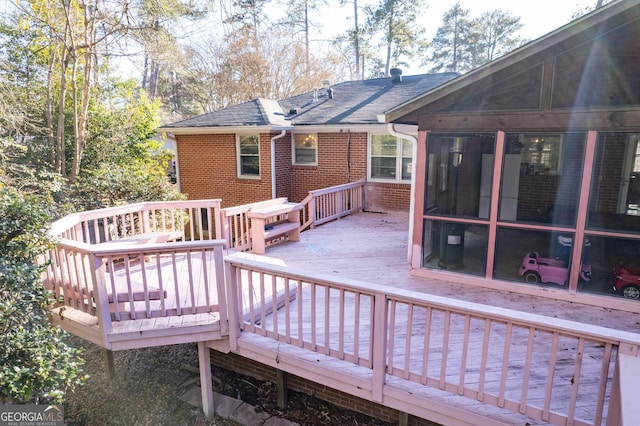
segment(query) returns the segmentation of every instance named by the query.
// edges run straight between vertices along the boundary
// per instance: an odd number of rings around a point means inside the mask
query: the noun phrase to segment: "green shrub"
[[[51,243],[44,229],[50,219],[37,198],[25,197],[0,186],[0,400],[18,402],[63,402],[65,393],[86,379],[81,375],[82,360],[80,351],[67,345],[63,340],[63,332],[50,323],[48,311],[53,301],[40,282],[44,266],[36,264],[36,259],[50,247]]]

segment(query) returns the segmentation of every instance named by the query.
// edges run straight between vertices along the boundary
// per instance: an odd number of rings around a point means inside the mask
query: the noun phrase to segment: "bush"
[[[24,197],[0,186],[0,400],[23,403],[28,402],[40,403],[63,402],[65,393],[85,380],[81,375],[82,360],[80,351],[67,345],[63,340],[63,332],[49,322],[49,310],[54,302],[40,281],[44,265],[38,265],[36,261],[51,245],[44,228],[49,219],[39,200],[33,197]]]

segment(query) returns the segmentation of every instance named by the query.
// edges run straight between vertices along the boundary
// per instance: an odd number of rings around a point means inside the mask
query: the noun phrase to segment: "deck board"
[[[258,260],[294,268],[303,272],[318,273],[430,294],[555,317],[633,332],[640,332],[640,317],[636,314],[546,298],[411,276],[407,258],[408,215],[403,213],[359,213],[301,233],[299,242],[288,242],[269,246],[265,255],[249,255]],[[278,330],[290,329],[292,341],[290,345],[260,336],[253,338],[244,333],[242,338],[246,347],[239,353],[261,362],[271,362],[267,355],[269,349],[278,354],[286,347],[289,354],[300,361],[291,368],[321,363],[324,373],[335,379],[337,384],[360,395],[364,390],[352,388],[339,380],[340,375],[363,378],[356,383],[369,383],[372,370],[300,348],[300,332],[307,341],[315,333],[315,346],[322,348],[326,340],[324,294],[316,294],[316,315],[320,326],[312,329],[308,322],[311,312],[298,312],[296,299],[291,299],[289,318],[282,309],[272,316],[270,311],[252,311],[253,321],[262,321],[271,327],[275,320]],[[118,339],[134,339],[135,333],[150,334],[155,344],[178,342],[171,334],[184,327],[195,336],[198,328],[211,333],[219,332],[219,315],[211,313],[114,322],[114,335]],[[486,417],[517,424],[524,416],[493,408],[472,399],[449,394],[440,390],[388,376],[388,385],[399,390],[408,391],[417,398],[435,398],[434,411],[442,404],[478,412],[486,411]],[[410,342],[411,350],[407,348],[406,324],[400,321],[394,326],[393,368],[402,371],[408,358],[408,370],[404,374],[423,375],[422,355],[426,318],[426,310],[413,312],[413,327]],[[461,374],[455,372],[466,355],[464,381],[468,388],[480,382],[482,338],[480,334],[471,339],[466,349],[460,341],[449,340],[447,370],[449,383],[458,383]],[[191,301],[191,296],[182,285],[189,273],[186,256],[177,256],[175,278],[171,256],[162,256],[143,263],[148,268],[162,267],[162,275],[169,278],[164,287],[169,296],[164,301],[167,309],[175,309],[178,302]],[[504,398],[516,400],[521,397],[522,366],[526,363],[527,335],[514,329],[508,352],[510,366],[504,388]],[[505,340],[504,331],[491,329],[483,393],[489,398],[499,394],[502,383],[502,362]],[[535,365],[547,361],[542,352],[552,347],[552,335],[547,332],[545,346],[536,346],[541,362],[534,352],[527,400],[543,407],[547,376],[545,365]],[[592,416],[594,411],[592,389],[596,389],[601,362],[595,359],[583,366],[580,377],[585,395],[579,395],[576,411],[580,418]],[[574,372],[559,359],[554,378],[551,410],[566,406],[570,392],[570,380]],[[242,294],[242,306],[248,319],[250,308],[263,298],[269,299],[273,290],[272,282],[252,274],[253,287],[250,292]],[[363,299],[360,303],[358,354],[365,362],[372,357],[366,325],[370,323],[370,301]],[[346,305],[342,319],[345,325],[345,350],[350,351],[355,345],[354,297],[345,295]],[[341,319],[338,309],[340,294],[336,292],[330,296],[328,341],[338,343],[338,331]],[[442,368],[442,352],[432,352],[426,367],[428,380],[438,376]],[[201,259],[191,258],[191,274],[199,280],[203,280]],[[461,336],[464,332],[464,319],[459,316],[453,316],[449,327]],[[296,298],[310,301],[312,296],[308,286],[298,286],[293,283],[289,286],[298,290]],[[434,311],[430,319],[433,329],[444,328],[443,313]],[[444,336],[433,334],[428,341],[430,348],[442,348]],[[484,330],[484,321],[472,318],[469,326],[474,330]],[[199,301],[207,300],[203,291],[192,296]],[[589,358],[590,345],[586,342],[584,358]],[[214,292],[209,295],[211,303],[218,303]],[[559,346],[574,344],[561,338]],[[210,279],[215,276],[215,270],[206,271]],[[135,272],[141,277],[140,262]],[[151,278],[148,285],[160,285]],[[251,345],[263,345],[263,352]],[[243,272],[242,281],[250,278]],[[396,395],[391,389],[389,399]],[[309,371],[314,378],[317,372]]]

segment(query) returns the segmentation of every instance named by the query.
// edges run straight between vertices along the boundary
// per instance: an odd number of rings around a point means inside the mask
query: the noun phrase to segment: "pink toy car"
[[[552,283],[561,286],[565,286],[568,281],[569,272],[564,260],[553,259],[540,257],[537,252],[529,252],[524,258],[518,273],[529,283]],[[591,266],[583,264],[580,276],[583,281],[590,281],[591,275]]]
[[[621,265],[614,266],[611,282],[613,288],[616,292],[621,293],[624,297],[632,299],[640,299],[640,269],[626,267]]]

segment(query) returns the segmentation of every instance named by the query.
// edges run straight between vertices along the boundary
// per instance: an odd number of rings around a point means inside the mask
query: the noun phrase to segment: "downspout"
[[[410,194],[410,210],[408,239],[407,250],[407,260],[411,263],[411,259],[413,244],[412,245],[413,238],[415,197],[415,188],[416,174],[412,171],[411,175]],[[391,135],[404,139],[412,140],[412,166],[415,166],[417,158],[417,136],[410,134],[402,133],[396,130],[394,123],[388,123],[388,130]]]
[[[271,165],[272,187],[272,199],[276,199],[276,166],[275,145],[275,141],[285,136],[286,134],[286,129],[282,129],[280,134],[275,136],[271,138]]]

